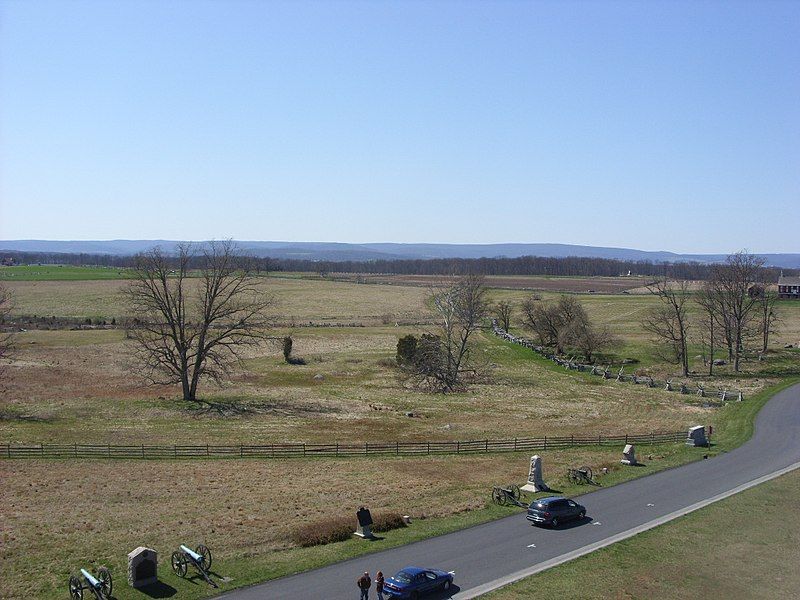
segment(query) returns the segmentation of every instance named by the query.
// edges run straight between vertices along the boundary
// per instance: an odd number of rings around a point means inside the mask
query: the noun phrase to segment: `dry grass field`
[[[0,461],[0,561],[4,575],[0,580],[0,598],[63,598],[69,573],[79,566],[108,565],[117,579],[115,598],[142,598],[124,583],[125,552],[144,544],[161,551],[161,580],[179,590],[181,597],[205,597],[211,590],[177,579],[168,568],[169,552],[180,543],[206,543],[215,554],[215,571],[234,580],[234,585],[299,569],[325,559],[326,553],[364,551],[364,547],[348,541],[323,548],[294,549],[288,537],[302,524],[352,513],[363,503],[378,512],[399,512],[413,517],[410,529],[385,534],[385,544],[405,542],[445,524],[447,516],[462,515],[452,526],[508,514],[508,509],[485,509],[492,484],[525,480],[528,456],[521,454],[487,456],[390,459],[254,461]],[[564,473],[568,465],[587,464],[610,467],[605,483],[632,474],[618,466],[616,449],[547,452],[544,473],[551,485],[567,490]],[[647,472],[685,460],[686,448],[674,445],[643,450],[654,454]]]
[[[373,285],[284,277],[264,279],[264,289],[276,297],[276,314],[283,316],[275,335],[293,334],[295,356],[304,358],[306,365],[287,365],[274,344],[252,351],[229,386],[205,386],[200,393],[210,404],[196,406],[180,401],[177,388],[147,386],[130,358],[130,344],[122,329],[30,330],[16,334],[17,353],[0,384],[0,441],[16,443],[184,443],[357,442],[639,432],[682,429],[696,423],[718,424],[724,432],[726,419],[750,405],[711,408],[697,398],[568,372],[526,350],[481,332],[475,352],[490,368],[491,377],[458,394],[432,395],[410,387],[390,364],[399,336],[421,332],[430,318],[424,286]],[[288,540],[293,528],[312,519],[337,516],[364,502],[376,511],[397,511],[415,516],[415,526],[386,535],[385,544],[398,544],[505,514],[500,508],[485,508],[489,486],[524,479],[528,456],[510,455],[337,460],[97,461],[0,461],[0,570],[29,586],[26,593],[0,577],[0,598],[61,598],[68,572],[82,565],[110,564],[119,580],[118,598],[138,598],[124,584],[124,553],[143,543],[161,550],[163,562],[177,543],[207,543],[216,552],[220,572],[240,585],[366,551],[356,541],[309,549],[294,548]],[[11,281],[17,313],[109,319],[123,317],[122,281]],[[640,295],[581,295],[591,314],[625,340],[617,355],[641,358],[640,369],[659,375],[672,369],[652,356],[638,322],[654,300]],[[612,468],[607,484],[635,474],[616,468],[619,449],[591,448],[546,453],[545,477],[562,489],[565,467],[583,463]],[[720,383],[744,389],[748,398],[797,366],[797,352],[777,349],[764,363],[748,363],[749,372],[736,376],[721,370]],[[783,303],[777,345],[800,336],[800,304]],[[654,448],[650,468],[668,467],[691,458],[682,445]],[[164,580],[186,598],[208,595],[203,587],[178,580],[164,570]],[[491,296],[520,301],[529,291],[496,288]]]
[[[151,387],[136,373],[129,356],[130,347],[120,330],[80,331],[31,331],[18,335],[19,353],[9,370],[0,405],[0,439],[13,442],[116,443],[173,443],[177,439],[188,444],[307,442],[347,442],[514,437],[592,433],[637,433],[676,429],[710,418],[713,409],[703,408],[698,399],[639,386],[623,385],[578,373],[566,373],[529,352],[482,333],[477,352],[493,365],[490,381],[473,385],[465,394],[433,395],[407,386],[386,360],[393,356],[398,336],[410,331],[401,327],[303,329],[295,333],[294,354],[305,359],[307,365],[287,365],[275,346],[266,346],[252,357],[230,385],[222,388],[207,385],[202,396],[216,404],[215,410],[178,401],[175,387]]]
[[[492,276],[485,276],[486,285],[493,288],[559,292],[617,294],[634,289],[640,289],[651,280],[643,277],[572,277],[522,276]],[[428,287],[448,280],[444,277],[421,275],[379,275],[340,273],[332,274],[333,279],[348,281],[360,281],[364,283]]]

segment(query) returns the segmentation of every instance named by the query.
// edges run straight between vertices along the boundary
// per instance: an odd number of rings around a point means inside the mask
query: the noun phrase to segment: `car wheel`
[[[443,590],[449,590],[451,585],[451,582],[448,580],[446,580],[443,585]]]
[[[584,519],[586,515],[585,511],[581,511],[578,516],[579,521]]]
[[[551,522],[551,527],[553,528],[557,528],[559,523],[558,520],[558,518],[553,518]]]
[[[409,597],[410,597],[410,600],[418,600],[419,596],[418,592],[416,591],[412,591]]]

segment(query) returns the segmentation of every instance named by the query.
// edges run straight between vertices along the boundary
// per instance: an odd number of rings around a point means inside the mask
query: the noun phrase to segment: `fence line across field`
[[[686,431],[629,435],[593,435],[471,440],[460,441],[384,442],[311,444],[307,443],[280,443],[256,445],[171,445],[47,444],[26,445],[0,444],[0,457],[8,459],[25,458],[66,458],[174,459],[191,458],[268,458],[325,457],[392,456],[421,456],[451,454],[466,454],[533,451],[591,446],[611,446],[630,443],[641,445],[680,442],[686,439]]]

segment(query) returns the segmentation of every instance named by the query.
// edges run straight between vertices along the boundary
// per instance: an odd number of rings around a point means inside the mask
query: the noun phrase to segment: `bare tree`
[[[509,331],[511,319],[513,314],[513,305],[509,302],[505,300],[500,300],[494,307],[494,313],[500,325],[505,331]]]
[[[739,372],[743,344],[749,330],[749,326],[759,302],[759,295],[755,286],[764,263],[762,259],[743,251],[730,255],[723,264],[714,266],[710,283],[719,295],[722,318],[729,328],[728,336],[729,350],[732,355],[734,371]]]
[[[569,322],[561,335],[562,345],[571,347],[579,351],[587,362],[591,362],[595,354],[601,350],[619,345],[621,341],[613,335],[608,327],[604,325],[599,327],[592,323],[582,306],[580,312]]]
[[[665,277],[648,286],[648,290],[660,300],[660,304],[648,312],[642,322],[643,328],[654,336],[660,349],[659,354],[663,359],[680,364],[682,376],[687,376],[689,372],[688,362],[687,337],[689,326],[687,311],[687,301],[689,297],[689,286],[687,280],[671,280]]]
[[[703,287],[696,296],[696,301],[700,308],[703,316],[701,323],[702,338],[701,339],[703,346],[708,348],[709,352],[707,363],[709,376],[713,376],[714,357],[717,340],[719,336],[717,324],[721,315],[721,308],[719,296],[716,292],[713,286],[706,282]]]
[[[761,352],[766,353],[768,348],[770,334],[775,332],[775,326],[780,320],[776,309],[778,301],[778,296],[777,292],[771,289],[766,285],[760,285],[756,291],[758,300],[757,304],[759,316],[758,328],[761,337],[762,345]]]
[[[560,315],[556,305],[543,303],[537,295],[533,295],[524,301],[522,307],[524,326],[532,331],[537,337],[540,344],[544,346],[556,346],[559,353],[562,351],[558,348],[560,324]]]
[[[413,373],[433,389],[444,392],[454,391],[463,387],[464,378],[467,373],[476,373],[476,366],[471,362],[472,337],[479,329],[483,320],[489,314],[489,309],[483,277],[475,275],[468,275],[458,279],[451,284],[443,286],[432,291],[431,298],[438,322],[436,334],[425,334],[419,341],[412,367]]]
[[[233,366],[241,360],[244,349],[267,338],[265,311],[273,301],[257,288],[257,268],[252,260],[238,254],[231,240],[197,246],[189,244],[179,246],[176,256],[170,256],[157,248],[137,256],[132,281],[127,289],[129,308],[135,321],[131,336],[136,342],[137,356],[145,368],[145,375],[154,383],[181,383],[184,401],[197,401],[198,384],[204,377],[220,383],[230,376]]]

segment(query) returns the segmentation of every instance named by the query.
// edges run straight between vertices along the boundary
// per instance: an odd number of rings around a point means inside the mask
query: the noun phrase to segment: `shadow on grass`
[[[168,598],[177,594],[177,590],[171,586],[158,580],[157,582],[138,588],[139,591],[152,598]]]

